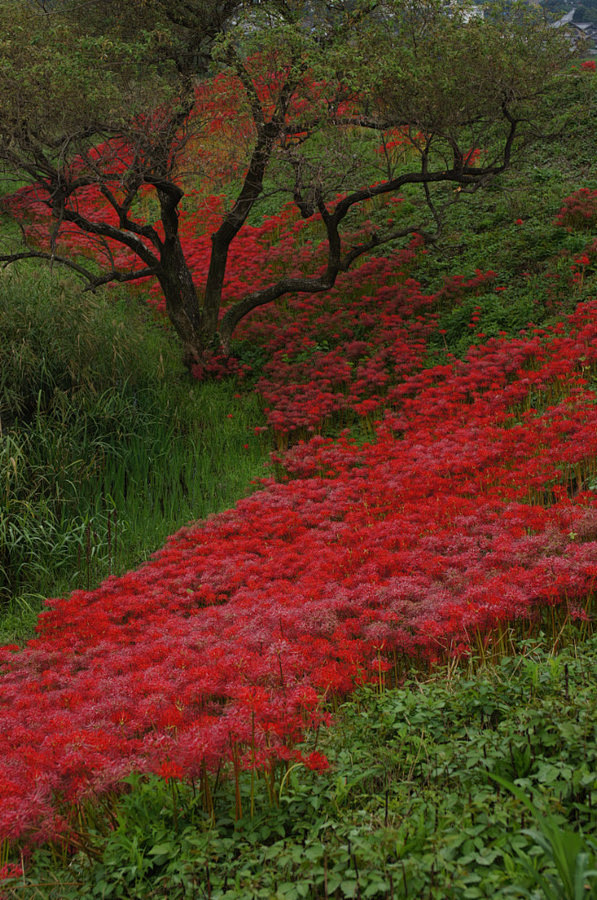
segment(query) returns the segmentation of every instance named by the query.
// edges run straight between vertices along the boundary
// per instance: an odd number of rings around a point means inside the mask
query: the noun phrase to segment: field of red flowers
[[[543,624],[555,633],[568,619],[586,623],[592,616],[597,575],[597,300],[587,301],[556,325],[485,341],[474,313],[469,326],[477,341],[465,358],[426,368],[426,342],[437,330],[439,309],[495,284],[493,271],[449,280],[439,293],[426,294],[409,270],[420,249],[416,239],[406,251],[370,260],[328,294],[289,299],[281,310],[263,312],[244,323],[239,337],[268,360],[256,387],[263,397],[271,433],[277,437],[277,475],[233,509],[178,531],[148,564],[93,589],[50,601],[27,648],[0,648],[0,839],[44,841],[71,832],[73,804],[111,791],[132,770],[196,779],[207,793],[210,775],[223,768],[271,770],[294,758],[315,769],[327,765],[317,751],[303,757],[295,747],[306,731],[329,721],[329,701],[365,681],[399,677],[405,667],[480,652]],[[252,229],[238,242],[230,271],[229,298],[260,281],[292,251],[293,266],[312,251],[305,225],[284,211]],[[205,228],[189,217],[185,222],[187,246],[200,280],[209,243]],[[594,265],[597,247],[588,245],[582,266]],[[326,437],[326,429],[346,427],[339,438]],[[223,374],[227,364],[214,358],[212,371]],[[235,367],[241,379],[249,370],[241,360]],[[349,427],[357,423],[360,440],[352,439]],[[217,200],[205,206],[217,215]]]

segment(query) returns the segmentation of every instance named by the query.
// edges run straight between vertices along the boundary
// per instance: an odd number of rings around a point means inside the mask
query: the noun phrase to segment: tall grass
[[[232,382],[201,385],[190,381],[180,365],[178,349],[163,324],[125,295],[100,297],[83,294],[75,283],[44,273],[24,271],[3,275],[0,281],[0,507],[0,643],[17,640],[30,633],[44,598],[92,586],[108,575],[138,565],[163,543],[165,537],[187,522],[231,505],[263,471],[264,450],[253,429],[261,414],[255,397],[241,397]]]

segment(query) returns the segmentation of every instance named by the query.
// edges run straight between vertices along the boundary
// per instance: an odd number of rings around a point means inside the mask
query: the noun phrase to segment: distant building
[[[576,10],[574,7],[552,25],[555,28],[564,28],[568,30],[574,43],[587,42],[587,52],[592,53],[597,53],[597,23],[593,22],[576,22],[573,20]]]

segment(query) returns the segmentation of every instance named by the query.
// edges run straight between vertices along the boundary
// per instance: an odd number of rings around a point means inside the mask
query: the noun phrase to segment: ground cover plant
[[[10,838],[65,836],[71,827],[65,803],[112,787],[130,770],[187,773],[209,787],[210,775],[227,759],[235,772],[246,766],[274,773],[279,762],[300,757],[294,746],[306,729],[327,721],[321,703],[389,670],[398,677],[411,658],[436,659],[499,642],[507,625],[516,622],[521,634],[545,621],[554,635],[567,620],[590,624],[596,575],[595,444],[596,396],[591,384],[597,361],[595,301],[585,303],[561,325],[512,340],[495,340],[472,350],[467,360],[423,371],[393,388],[401,411],[388,413],[376,428],[375,440],[363,446],[320,438],[291,449],[283,461],[291,480],[271,483],[230,511],[179,532],[141,569],[51,603],[39,622],[39,636],[23,651],[3,649],[2,830]],[[305,762],[317,767],[324,763],[317,754]]]
[[[4,897],[149,898],[208,897],[231,900],[317,898],[468,898],[540,896],[570,898],[595,896],[596,839],[594,809],[596,794],[594,722],[595,688],[595,640],[575,644],[568,632],[566,649],[555,653],[550,641],[519,642],[515,656],[493,665],[471,659],[469,668],[441,668],[432,679],[411,680],[400,689],[386,689],[380,684],[361,688],[337,710],[335,728],[318,733],[318,746],[330,760],[329,770],[315,773],[295,764],[270,798],[262,779],[241,775],[238,794],[232,781],[221,781],[213,796],[213,817],[205,814],[200,794],[182,779],[134,776],[129,779],[130,790],[107,811],[102,806],[86,818],[85,847],[67,861],[59,852],[43,849],[25,862],[25,875],[4,883]],[[240,820],[234,812],[239,795],[247,808]],[[533,893],[540,882],[548,888],[543,895]]]
[[[265,400],[267,422],[255,427],[277,440],[276,475],[232,509],[179,531],[143,567],[48,603],[32,642],[0,650],[0,832],[12,867],[40,843],[72,857],[79,850],[102,856],[93,843],[94,806],[109,827],[105,864],[119,870],[107,879],[96,870],[95,896],[147,895],[147,880],[178,856],[167,834],[187,815],[193,828],[216,817],[218,791],[225,791],[231,811],[221,827],[188,839],[203,871],[172,869],[165,890],[211,895],[211,860],[237,846],[230,830],[256,827],[256,798],[295,797],[291,819],[307,808],[314,782],[298,780],[298,773],[343,768],[322,734],[345,695],[369,682],[380,692],[414,668],[499,656],[542,628],[553,646],[572,625],[582,638],[591,631],[597,572],[597,340],[594,243],[583,211],[591,210],[594,189],[582,187],[560,197],[548,226],[563,253],[547,261],[535,323],[501,333],[503,273],[489,269],[451,274],[432,289],[417,279],[424,249],[418,241],[392,257],[377,257],[360,268],[357,283],[340,282],[337,292],[287,301],[287,319],[264,314],[245,323],[233,362],[215,357],[194,372],[197,377],[235,375],[234,394],[251,384]],[[522,897],[533,891],[533,874],[518,858],[527,856],[537,878],[563,877],[555,862],[539,862],[541,842],[528,835],[507,848],[485,818],[490,844],[455,847],[454,813],[444,808],[452,850],[429,850],[419,877],[415,860],[387,870],[375,861],[378,880],[361,881],[364,865],[350,826],[326,855],[310,833],[308,864],[269,835],[272,866],[288,873],[283,883],[260,883],[252,856],[232,886],[215,870],[212,893],[276,891],[291,897],[297,872],[312,869],[302,895],[375,896],[412,895],[446,896],[436,860],[448,871],[455,896],[487,896],[516,878]],[[594,785],[577,746],[594,747],[594,736],[577,707],[567,728],[570,758],[535,767],[533,742],[502,741],[510,759],[491,770],[510,781],[542,772],[528,787],[541,787],[553,774],[557,798],[566,776],[573,782],[564,816],[588,830]],[[256,227],[268,258],[278,239],[300,252],[308,234],[303,223],[284,211]],[[152,842],[129,831],[144,807],[153,821],[167,808],[170,826]],[[492,734],[477,738],[489,751],[506,702],[489,700],[480,717]],[[511,791],[501,833],[516,816],[522,833],[532,827],[522,800]],[[423,822],[409,848],[437,840],[427,826],[429,795],[412,807]],[[593,850],[584,839],[575,845],[584,896]],[[553,682],[569,701],[572,661]],[[557,266],[558,290],[549,296],[549,265]],[[88,877],[77,857],[73,891]],[[370,691],[362,703],[376,719],[377,702]],[[483,882],[483,859],[500,863]],[[474,686],[464,720],[479,700]],[[473,832],[484,812],[470,814]],[[463,325],[469,337],[456,346]]]

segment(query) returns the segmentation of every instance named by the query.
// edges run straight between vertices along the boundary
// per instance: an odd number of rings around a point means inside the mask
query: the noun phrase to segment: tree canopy
[[[235,327],[249,312],[290,292],[326,291],[360,256],[417,232],[430,242],[441,226],[444,206],[503,172],[544,126],[544,103],[571,51],[565,39],[530,9],[491,7],[482,15],[441,0],[346,0],[338,3],[248,2],[241,0],[135,0],[85,3],[84,12],[76,0],[26,4],[19,0],[0,0],[0,164],[16,191],[3,201],[3,210],[17,220],[25,246],[7,246],[0,256],[3,263],[34,257],[69,265],[94,289],[108,283],[157,278],[188,366],[197,362],[209,348],[228,350]],[[317,226],[317,248],[309,272],[288,266],[277,277],[230,303],[224,287],[230,248],[264,197],[273,193]],[[237,165],[226,205],[213,230],[208,271],[192,271],[179,228],[181,211],[193,203],[197,186],[215,177],[213,160],[200,151],[207,136],[217,132]],[[358,216],[370,200],[379,204],[410,188],[421,191],[410,217]],[[226,96],[212,93],[220,78],[227,80]]]

